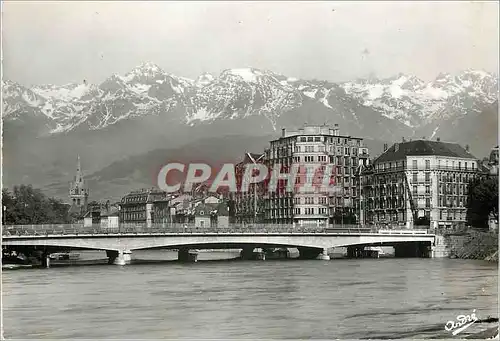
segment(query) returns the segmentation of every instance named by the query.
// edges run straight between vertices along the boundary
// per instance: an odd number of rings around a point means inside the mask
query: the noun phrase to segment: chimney
[[[403,143],[406,142],[405,137],[402,137],[402,141]]]
[[[334,124],[334,135],[337,136],[339,135],[339,128],[338,124]]]
[[[285,137],[286,129],[287,128],[282,128],[282,137]]]
[[[437,137],[436,141],[439,142],[440,142],[440,137]]]
[[[383,151],[386,152],[388,148],[388,144],[386,143],[384,143],[384,147]]]
[[[470,147],[469,147],[468,143],[465,147],[466,152],[469,152]]]

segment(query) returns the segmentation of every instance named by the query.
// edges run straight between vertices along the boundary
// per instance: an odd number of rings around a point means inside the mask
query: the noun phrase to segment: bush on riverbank
[[[446,235],[447,243],[450,247],[450,257],[465,259],[474,259],[498,262],[498,234],[491,232],[471,231],[458,235]]]

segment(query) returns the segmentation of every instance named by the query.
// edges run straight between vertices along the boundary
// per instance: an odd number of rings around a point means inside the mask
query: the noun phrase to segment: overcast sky
[[[338,81],[374,74],[381,77],[391,76],[400,72],[413,74],[425,80],[432,80],[441,72],[456,72],[470,67],[498,73],[498,3],[428,2],[399,3],[395,2],[240,2],[79,2],[3,1],[3,57],[4,77],[25,84],[61,84],[86,81],[94,83],[101,82],[114,73],[123,74],[144,61],[154,62],[168,72],[194,79],[205,71],[218,75],[223,69],[249,66],[272,70],[292,77]]]

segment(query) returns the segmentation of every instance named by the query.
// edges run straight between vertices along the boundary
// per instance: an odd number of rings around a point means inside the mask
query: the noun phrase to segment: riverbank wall
[[[441,246],[442,252],[441,256],[445,257],[465,259],[470,259],[485,260],[494,262],[498,262],[498,234],[493,232],[471,231],[446,233],[437,237],[436,244]]]

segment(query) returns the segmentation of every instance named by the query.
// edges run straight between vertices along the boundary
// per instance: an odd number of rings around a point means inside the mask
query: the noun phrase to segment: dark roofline
[[[373,163],[394,161],[403,160],[410,156],[439,156],[460,158],[465,159],[478,160],[475,156],[466,151],[467,150],[457,143],[442,142],[426,140],[423,140],[415,140],[395,143],[378,157],[374,159]],[[396,146],[398,146],[398,150],[396,150]]]

